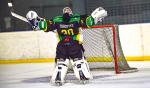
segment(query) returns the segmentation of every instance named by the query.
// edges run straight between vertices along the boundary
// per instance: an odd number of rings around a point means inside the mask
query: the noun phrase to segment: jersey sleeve
[[[44,30],[46,32],[56,30],[56,23],[61,23],[63,19],[62,16],[57,16],[55,17],[50,20],[44,20],[46,19],[39,21],[39,26],[40,30]]]
[[[39,21],[39,29],[45,31],[43,32],[47,32],[55,30],[55,26],[53,21],[51,20],[44,20],[46,19]]]
[[[91,16],[85,15],[81,15],[80,18],[80,23],[81,27],[88,27],[88,28],[94,25],[95,25],[94,20],[95,19]]]

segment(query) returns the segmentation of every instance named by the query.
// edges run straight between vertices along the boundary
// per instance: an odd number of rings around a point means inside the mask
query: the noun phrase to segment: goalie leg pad
[[[64,79],[67,73],[69,63],[69,59],[63,60],[62,58],[61,60],[57,60],[57,62],[54,72],[52,76],[51,82],[54,83],[59,83],[57,82],[61,83],[64,83]]]
[[[71,64],[72,62],[74,72],[77,79],[82,80],[87,80],[92,79],[92,78],[89,68],[87,61],[83,58],[82,59],[78,58],[76,59],[78,60],[71,60]]]

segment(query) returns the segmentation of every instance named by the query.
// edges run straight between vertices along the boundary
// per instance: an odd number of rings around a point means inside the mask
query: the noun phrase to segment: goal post
[[[117,53],[116,46],[116,34],[115,29],[116,29],[115,25],[104,25],[102,26],[94,26],[91,28],[102,28],[100,29],[106,28],[110,28],[111,32],[112,30],[112,35],[113,39],[112,37],[113,41],[113,46],[114,56],[113,54],[114,58],[114,66],[116,74],[120,73],[119,70],[118,65],[117,61],[118,62],[117,58],[117,54],[116,51]]]
[[[110,69],[114,69],[116,74],[118,74],[122,72],[124,72],[136,70],[136,68],[131,68],[128,64],[123,53],[123,52],[120,41],[119,34],[118,25],[111,24],[109,25],[92,26],[91,28],[85,29],[82,30],[81,33],[83,36],[83,46],[85,50],[84,54],[87,59],[88,62],[91,69],[93,68]]]

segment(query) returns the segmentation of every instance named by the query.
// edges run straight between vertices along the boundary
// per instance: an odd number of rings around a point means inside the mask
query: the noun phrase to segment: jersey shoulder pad
[[[79,22],[80,20],[80,15],[78,14],[75,14],[71,15],[71,17],[70,22],[74,22],[75,21]]]
[[[71,16],[77,17],[80,16],[80,15],[76,13]]]
[[[63,17],[61,16],[57,16],[55,17],[54,17],[52,21],[55,23],[58,22],[62,22],[63,21]]]

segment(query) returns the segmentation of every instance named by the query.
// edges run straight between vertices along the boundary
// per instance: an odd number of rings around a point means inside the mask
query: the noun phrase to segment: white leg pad
[[[57,61],[57,63],[53,74],[51,80],[52,83],[54,83],[58,81],[61,81],[59,82],[64,83],[64,79],[67,73],[69,63],[69,59],[64,60],[66,61]]]
[[[89,66],[86,60],[83,58],[83,59],[75,61],[71,60],[71,64],[72,62],[74,72],[77,79],[81,80],[79,71],[82,71],[84,75],[87,79],[92,79],[92,76],[89,69]]]

